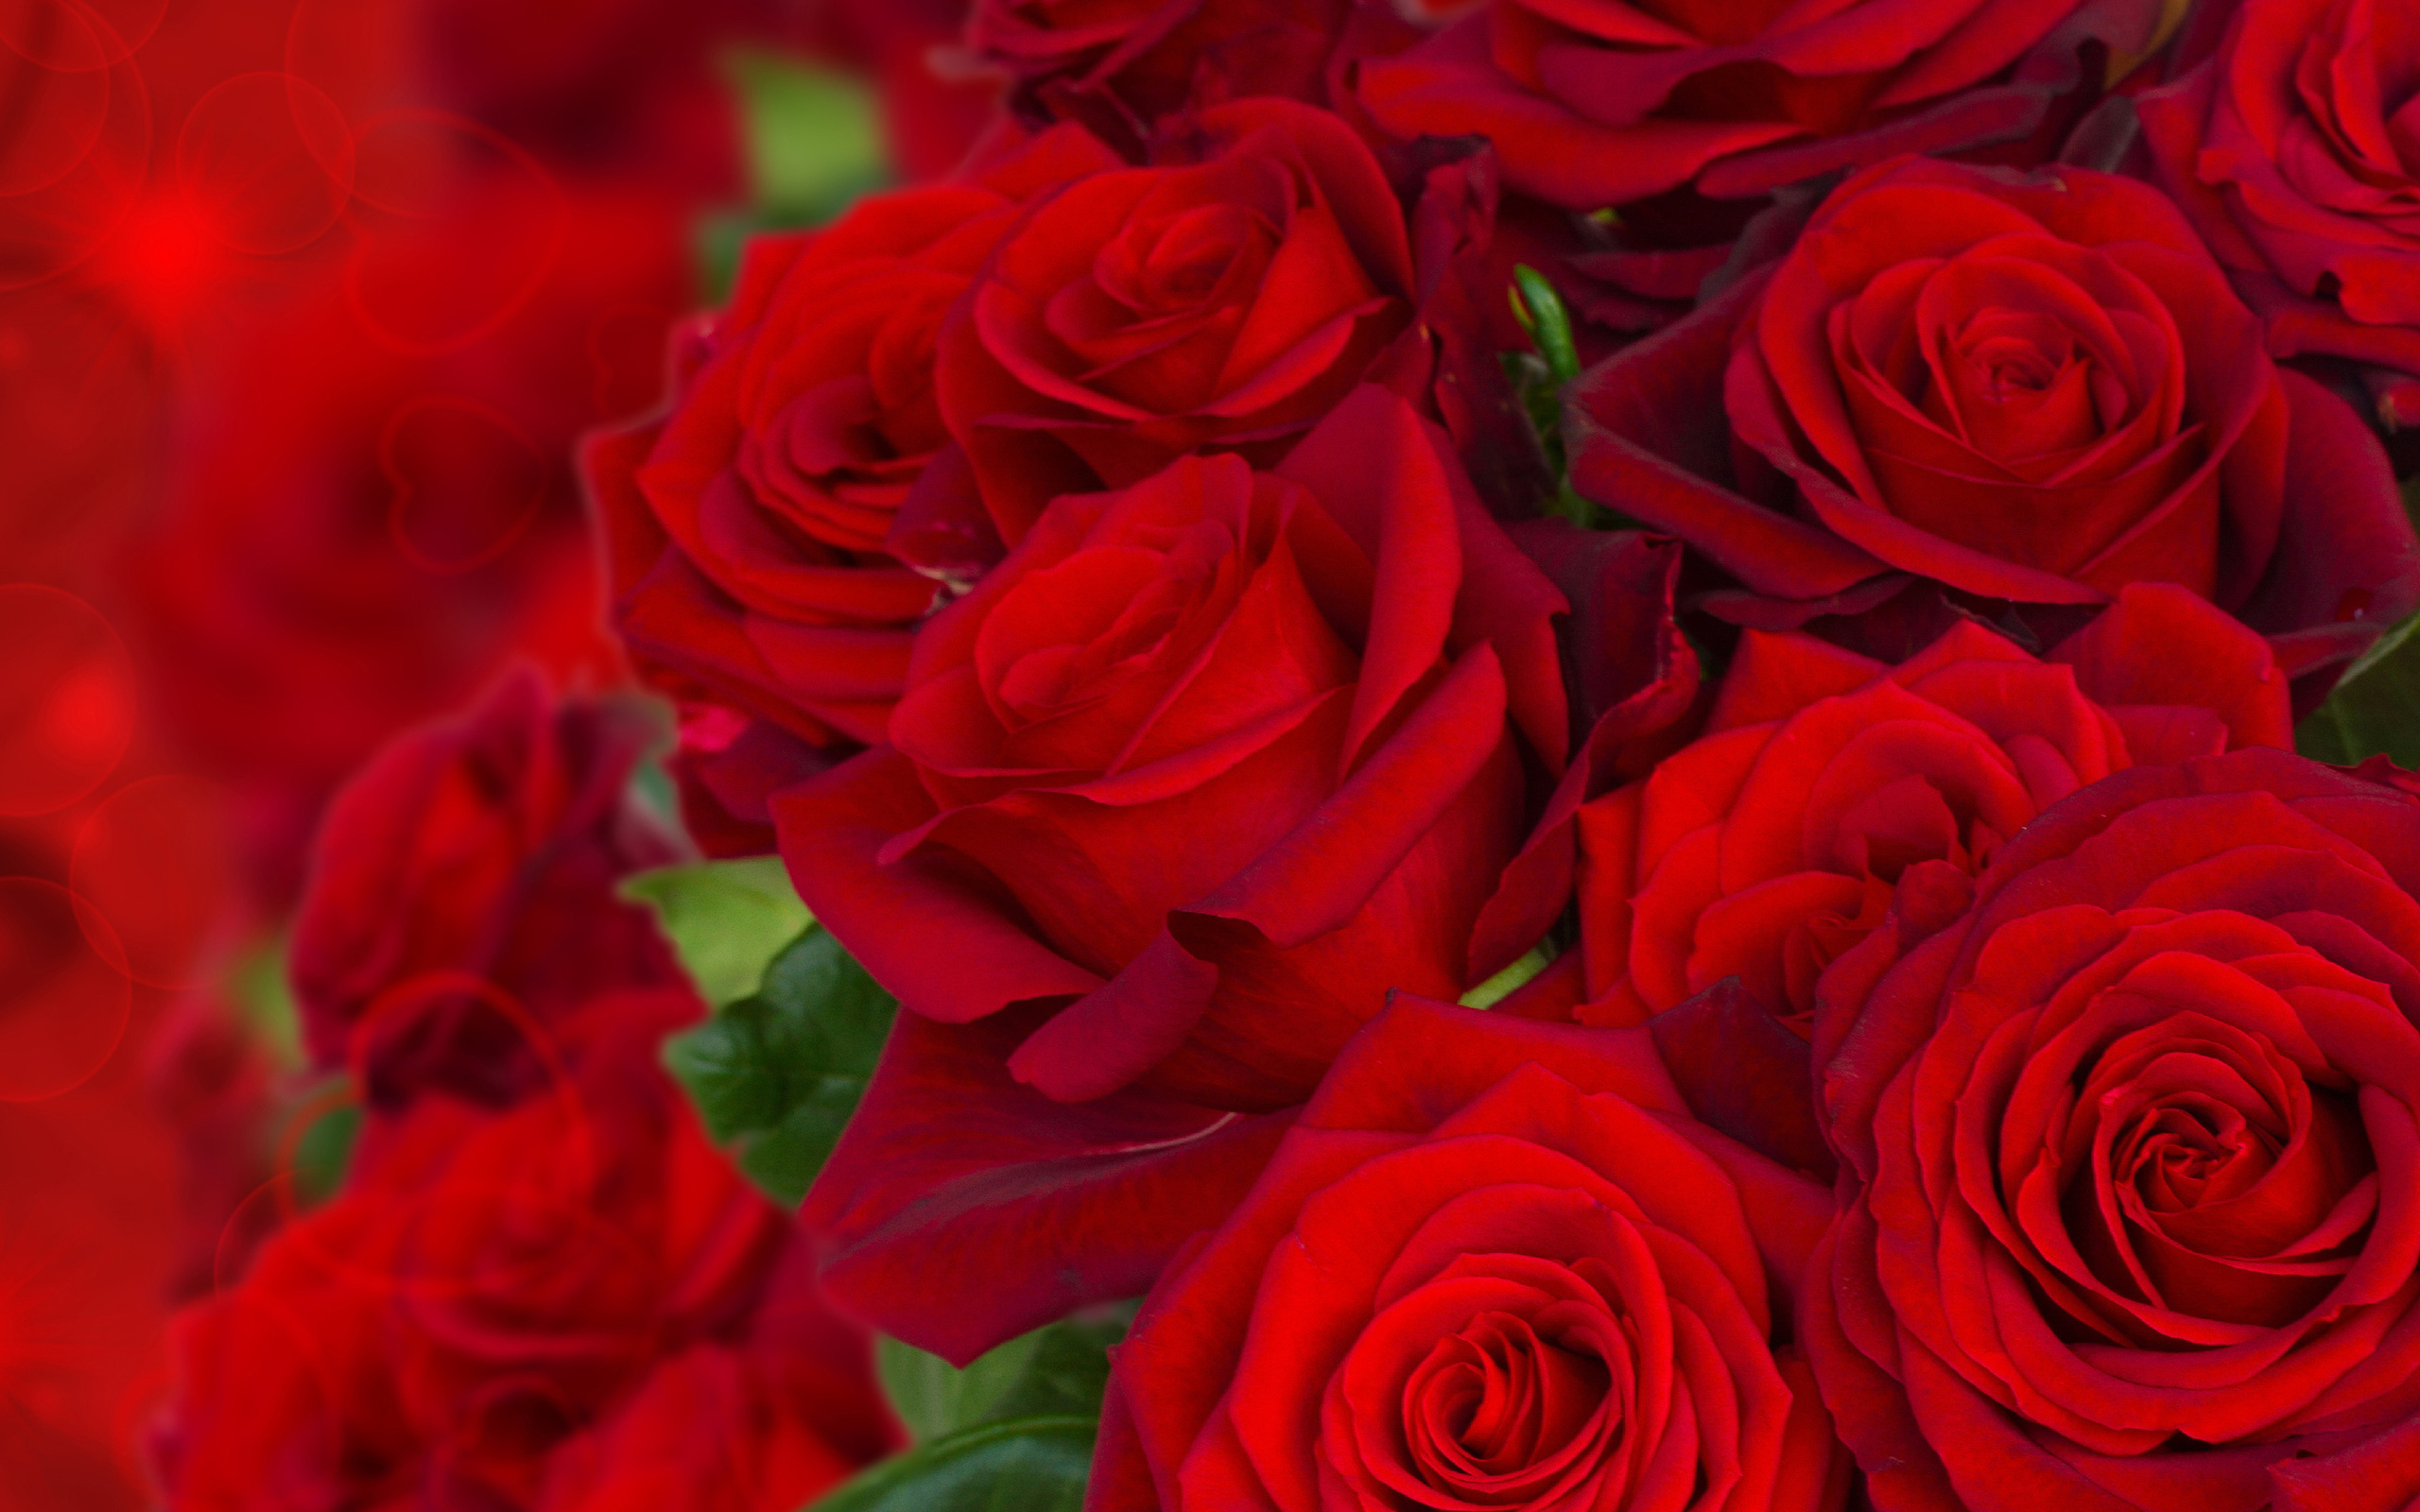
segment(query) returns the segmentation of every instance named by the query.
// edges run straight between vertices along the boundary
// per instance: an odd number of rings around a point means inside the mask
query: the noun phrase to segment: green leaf
[[[1480,1009],[1489,1008],[1537,975],[1561,954],[1551,938],[1542,941],[1515,961],[1466,992],[1458,1000],[1461,1005]]]
[[[1014,1418],[1063,1416],[1098,1417],[1108,1375],[1107,1349],[1122,1338],[1135,1311],[1133,1303],[1081,1314],[1007,1342],[959,1369],[941,1358],[887,1336],[877,1338],[877,1369],[889,1398],[917,1441],[937,1439],[984,1424]]]
[[[812,1504],[813,1512],[1080,1512],[1097,1431],[1096,1419],[1087,1417],[1059,1416],[1023,1418],[989,1424],[928,1443],[873,1466]]]
[[[620,884],[620,897],[653,908],[660,926],[707,1003],[717,1008],[756,992],[774,956],[811,921],[778,857],[767,856],[660,868],[632,875]]]
[[[773,54],[747,50],[733,55],[726,65],[739,100],[756,207],[799,223],[812,224],[837,214],[857,196],[884,180],[888,168],[875,92],[865,83],[839,72],[806,65]]]
[[[2420,613],[2393,627],[2347,670],[2327,700],[2302,722],[2295,731],[2296,749],[2311,759],[2348,765],[2381,753],[2407,769],[2420,768]]]
[[[711,1136],[737,1146],[739,1167],[765,1191],[786,1204],[795,1206],[821,1169],[863,1094],[897,1005],[824,929],[811,924],[766,968],[759,991],[724,1006],[711,1021],[666,1041],[665,1063],[686,1089]]]
[[[1516,295],[1512,304],[1515,317],[1536,343],[1539,354],[1558,387],[1569,382],[1579,374],[1580,365],[1568,313],[1558,292],[1543,274],[1525,264],[1512,270]]]

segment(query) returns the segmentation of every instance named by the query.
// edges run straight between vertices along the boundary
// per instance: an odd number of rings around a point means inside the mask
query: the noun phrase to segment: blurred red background
[[[149,1501],[138,1441],[166,1378],[160,1335],[169,1309],[231,1279],[277,1211],[335,1094],[300,1074],[280,950],[314,825],[332,789],[392,735],[466,703],[513,663],[533,662],[562,688],[617,685],[627,672],[609,636],[570,450],[579,433],[655,402],[669,323],[709,299],[731,239],[751,214],[805,220],[881,169],[871,91],[833,93],[834,68],[886,81],[892,169],[915,176],[947,165],[988,103],[984,85],[942,83],[924,65],[955,28],[952,4],[873,7],[765,0],[0,0],[0,1512],[103,1512]],[[774,109],[818,77],[832,150],[802,164],[751,152],[749,79],[772,77]]]

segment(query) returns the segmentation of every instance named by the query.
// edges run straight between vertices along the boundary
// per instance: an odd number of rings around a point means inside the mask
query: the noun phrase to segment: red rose
[[[614,563],[617,621],[633,650],[717,697],[781,723],[813,744],[878,741],[904,676],[913,627],[933,607],[942,588],[892,554],[900,508],[948,440],[934,392],[935,340],[942,321],[1035,193],[1117,161],[1071,127],[1044,136],[976,179],[865,198],[825,231],[750,242],[730,309],[708,323],[683,358],[691,370],[670,415],[593,441],[584,458]],[[957,546],[960,558],[996,555],[993,541]]]
[[[1055,495],[1136,483],[1179,456],[1215,448],[1269,466],[1354,387],[1414,320],[1414,275],[1403,212],[1371,151],[1337,116],[1288,100],[1259,97],[1209,108],[1186,119],[1158,165],[1090,175],[1042,203],[1007,240],[942,331],[938,387],[942,417],[969,457],[983,502],[1001,540],[1013,543]]]
[[[1552,1026],[1403,999],[1350,1046],[1244,1203],[1162,1278],[1113,1361],[1111,1397],[1086,1505],[1095,1512],[1151,1508],[1687,1508],[1694,1512],[1837,1508],[1845,1502],[1850,1470],[1789,1335],[1789,1293],[1830,1209],[1828,1194],[1691,1121],[1642,1033]]]
[[[1743,7],[1731,0],[1578,6],[1545,0],[1494,0],[1401,57],[1359,64],[1357,99],[1395,137],[1484,135],[1495,146],[1514,188],[1573,210],[1593,211],[1689,185],[1717,199],[1740,198],[1881,157],[2023,137],[2040,126],[2053,98],[2079,84],[2077,48],[2095,37],[2131,51],[2149,45],[2155,9],[2083,0],[2014,4],[1963,0],[1920,6],[1886,0],[1817,8]]]
[[[1803,1038],[1809,1032],[1818,973],[1879,922],[1893,887],[1910,868],[1940,864],[1972,874],[2042,809],[2112,772],[2138,764],[2169,764],[2245,745],[2290,745],[2287,684],[2261,639],[2205,603],[2169,585],[2134,585],[2111,610],[2038,662],[1995,633],[1967,622],[1894,668],[1802,635],[1746,631],[1701,738],[1636,782],[1580,810],[1580,914],[1589,1003],[1579,1014],[1588,1023],[1639,1023],[1733,975]]]
[[[825,1440],[824,1483],[889,1446],[863,1337],[834,1318],[807,1330],[768,1314],[767,1282],[798,1232],[714,1147],[653,1057],[666,1019],[686,1009],[685,994],[599,999],[583,1012],[596,1030],[576,1070],[502,1115],[441,1094],[422,1099],[397,1119],[373,1116],[344,1192],[270,1239],[240,1283],[181,1315],[171,1331],[178,1388],[158,1452],[170,1507],[538,1506],[560,1450],[585,1457],[591,1431],[623,1432],[625,1415],[659,1416],[662,1372],[708,1349],[759,1354],[754,1367],[821,1393],[789,1404]],[[682,1438],[722,1442],[746,1423],[691,1419]],[[700,1501],[720,1512],[773,1512],[766,1501]],[[791,1364],[760,1351],[801,1347],[818,1357]],[[795,1423],[767,1417],[766,1431],[793,1435]]]
[[[1080,1102],[1136,1082],[1209,1106],[1273,1108],[1298,1100],[1393,986],[1450,998],[1506,963],[1470,958],[1472,927],[1528,824],[1523,752],[1559,771],[1565,748],[1564,696],[1548,620],[1564,602],[1479,508],[1441,435],[1386,391],[1369,387],[1345,404],[1274,473],[1254,473],[1238,457],[1188,458],[1121,492],[1061,497],[1011,556],[923,631],[891,743],[773,801],[786,860],[808,905],[912,1012],[961,1023],[1036,999],[1068,1004],[1015,1053],[1016,1074],[1053,1096]]]
[[[1530,791],[1564,763],[1565,703],[1550,622],[1564,600],[1480,510],[1440,433],[1382,389],[1348,400],[1272,474],[1231,457],[1189,458],[1119,493],[1062,497],[1003,564],[926,627],[888,747],[773,799],[772,811],[801,897],[907,1009],[872,1091],[807,1204],[837,1257],[826,1276],[845,1303],[918,1343],[963,1356],[1088,1300],[1134,1295],[1180,1240],[1240,1190],[1274,1130],[1227,1112],[1297,1103],[1392,986],[1452,998],[1504,966],[1546,932],[1565,893],[1530,892],[1488,914],[1492,944],[1474,946],[1483,911],[1535,814]]]
[[[1808,1271],[1802,1332],[1825,1398],[1885,1511],[1997,1512],[2060,1503],[2113,1512],[2397,1512],[2420,1486],[2420,806],[2408,794],[2273,750],[2247,751],[2119,773],[2056,804],[2003,847],[1972,898],[1902,895],[1893,921],[1833,965],[1820,987],[1815,1050],[1825,1122],[1841,1160],[1844,1205]]]
[[[1784,624],[1871,607],[1912,575],[1986,601],[2100,606],[2132,581],[2181,583],[2271,636],[2290,675],[2336,664],[2420,596],[2420,553],[2377,443],[2345,404],[2306,379],[2273,368],[2254,319],[2166,198],[2133,180],[2069,167],[2029,177],[1916,160],[1873,169],[1836,190],[1786,257],[1678,323],[1599,364],[1573,389],[1566,420],[1579,490],[1656,529],[1677,534],[1749,590],[1709,606],[1745,623]]]
[[[554,1451],[539,1512],[649,1512],[668,1506],[729,1509],[733,1512],[795,1512],[825,1489],[895,1446],[900,1431],[881,1395],[870,1388],[868,1335],[831,1311],[815,1283],[808,1244],[793,1242],[741,1339],[701,1344],[661,1361],[609,1418]]]
[[[2420,425],[2420,133],[2411,101],[2420,72],[2420,33],[2402,6],[2372,0],[2255,0],[2237,10],[2217,53],[2183,79],[2136,101],[2160,180],[2181,204],[2249,304],[2262,317],[2273,354],[2342,356],[2380,370],[2381,408],[2391,424]]]
[[[975,0],[969,20],[968,42],[974,53],[1011,75],[1026,112],[1080,119],[1139,138],[1170,112],[1247,96],[1280,95],[1319,103],[1324,93],[1325,65],[1353,7],[1350,0]]]
[[[650,718],[636,704],[581,699],[556,704],[533,674],[510,677],[459,721],[434,727],[393,744],[336,799],[319,837],[310,886],[295,927],[291,972],[310,1054],[323,1067],[365,1057],[372,1095],[384,1103],[433,1083],[480,1096],[517,1095],[539,1074],[529,1032],[603,990],[684,983],[648,914],[614,895],[625,874],[679,860],[682,848],[631,796],[630,775],[654,736]]]

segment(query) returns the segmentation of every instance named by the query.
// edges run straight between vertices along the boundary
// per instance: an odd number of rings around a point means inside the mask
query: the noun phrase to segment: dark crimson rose
[[[239,1282],[179,1316],[171,1330],[176,1389],[156,1447],[167,1505],[177,1509],[587,1505],[544,1501],[551,1483],[576,1489],[582,1470],[624,1434],[654,1435],[690,1458],[717,1456],[736,1435],[797,1435],[801,1419],[823,1441],[820,1452],[787,1442],[745,1448],[819,1472],[773,1489],[793,1499],[713,1500],[700,1479],[683,1504],[752,1512],[792,1506],[893,1442],[873,1389],[866,1337],[830,1316],[804,1329],[773,1310],[805,1306],[811,1289],[768,1297],[769,1279],[804,1239],[708,1140],[654,1057],[665,1023],[689,1008],[686,993],[599,998],[585,1010],[596,1029],[575,1069],[501,1115],[439,1093],[394,1118],[373,1117],[343,1193],[274,1235]],[[737,1419],[678,1418],[683,1397],[735,1370],[812,1393]],[[791,1363],[765,1351],[803,1348],[817,1357]],[[743,1355],[726,1370],[698,1352]]]
[[[933,389],[936,337],[942,320],[1034,194],[1118,161],[1076,128],[1051,131],[971,180],[868,198],[821,232],[754,239],[746,247],[731,308],[706,322],[682,359],[690,370],[668,415],[594,440],[584,455],[591,492],[605,516],[620,628],[635,652],[718,699],[781,723],[812,744],[877,742],[903,679],[914,626],[933,608],[942,587],[890,554],[899,509],[948,440]]]
[[[386,1103],[433,1083],[475,1095],[515,1095],[539,1074],[531,1031],[605,989],[682,984],[684,979],[647,912],[614,897],[624,875],[681,859],[683,848],[632,797],[631,773],[655,737],[649,714],[634,702],[577,698],[557,703],[534,674],[510,677],[463,717],[401,739],[361,772],[333,803],[317,843],[311,881],[295,929],[290,970],[310,1055],[324,1068],[362,1058],[373,1099]]]
[[[1339,117],[1284,98],[1254,98],[1211,107],[1186,118],[1153,165],[1090,175],[1040,204],[1008,239],[942,330],[938,391],[947,429],[963,446],[999,539],[1013,544],[1055,495],[1134,484],[1179,456],[1208,450],[1232,451],[1268,467],[1349,392],[1413,321],[1416,288],[1404,214],[1371,151]]]
[[[2244,298],[2262,318],[2273,354],[2342,356],[2377,370],[2381,412],[2391,425],[2420,425],[2420,15],[2392,0],[2250,0],[2237,10],[2217,53],[2182,79],[2136,101],[2161,182],[2180,202]]]
[[[913,1013],[959,1024],[1037,1000],[1065,1005],[1013,1053],[1015,1074],[1063,1101],[1095,1099],[1147,1077],[1156,1091],[1220,1108],[1275,1108],[1306,1095],[1336,1051],[1395,986],[1450,999],[1510,961],[1472,958],[1472,927],[1530,822],[1524,761],[1561,770],[1567,716],[1549,620],[1564,601],[1481,510],[1441,433],[1386,390],[1366,387],[1344,404],[1272,474],[1233,457],[1187,458],[1120,492],[1061,497],[1013,554],[924,629],[888,747],[773,800],[786,858],[806,903]]]
[[[1297,1103],[1392,986],[1456,997],[1530,948],[1567,901],[1567,883],[1488,907],[1565,749],[1565,701],[1551,623],[1564,600],[1479,508],[1441,432],[1375,387],[1350,398],[1272,473],[1232,457],[1188,458],[1124,491],[1061,498],[1004,563],[925,627],[892,741],[771,800],[786,861],[808,905],[906,1007],[864,1103],[806,1205],[834,1259],[824,1275],[844,1305],[916,1343],[962,1359],[1085,1302],[1136,1295],[1188,1232],[1215,1220],[1257,1168],[1283,1118],[1236,1115]]]
[[[1402,56],[1359,63],[1357,100],[1394,137],[1485,135],[1495,146],[1512,187],[1572,210],[1594,211],[1692,184],[1714,199],[1738,198],[1893,154],[2003,141],[2034,131],[2056,95],[2079,84],[2077,47],[2094,37],[2134,52],[2152,43],[2158,8],[2094,0],[1952,0],[1926,5],[1870,0],[1813,8],[1728,0],[1572,4],[1552,0],[1492,0]]]
[[[1246,96],[1281,95],[1320,103],[1329,57],[1353,8],[1353,0],[974,0],[966,40],[975,55],[1010,74],[1025,110],[1122,126],[1139,137],[1168,113]]]
[[[1247,1198],[1161,1279],[1114,1358],[1110,1399],[1086,1505],[1093,1512],[1222,1512],[1232,1507],[1685,1509],[1689,1512],[1813,1512],[1844,1504],[1851,1470],[1790,1334],[1790,1293],[1832,1208],[1825,1189],[1757,1157],[1689,1118],[1644,1032],[1545,1025],[1402,998],[1348,1047]]]
[[[2408,794],[2278,751],[2256,749],[2118,773],[2053,806],[2003,847],[1966,903],[1949,889],[1900,897],[1893,920],[1834,964],[1820,985],[1815,1046],[1823,1114],[1841,1162],[1842,1208],[1807,1271],[1801,1332],[1825,1399],[1885,1512],[2012,1512],[2057,1504],[2109,1512],[2399,1512],[2420,1486],[2420,804]]]
[[[2181,583],[2270,636],[2290,676],[2341,662],[2420,597],[2420,551],[2377,443],[2348,406],[2304,377],[2273,367],[2258,326],[2169,201],[2146,184],[2067,166],[2031,176],[1911,159],[1871,169],[1835,191],[1789,254],[1673,326],[1613,355],[1574,385],[1565,420],[1579,490],[1655,529],[1676,534],[1746,588],[1708,606],[1741,622],[1775,626],[1871,608],[1911,576],[1979,599],[2082,608],[2104,604],[2132,582]]]
[[[2290,747],[2287,682],[2259,636],[2173,585],[2132,585],[2109,611],[2039,661],[1981,626],[1965,622],[1894,668],[1803,635],[1746,631],[1701,737],[1639,780],[1580,809],[1580,918],[1588,1002],[1578,1013],[1587,1023],[1641,1023],[1733,975],[1804,1039],[1823,968],[1877,925],[1899,880],[1911,867],[1943,866],[1971,875],[2041,810],[2111,773],[2135,765],[2169,764],[2248,745]]]

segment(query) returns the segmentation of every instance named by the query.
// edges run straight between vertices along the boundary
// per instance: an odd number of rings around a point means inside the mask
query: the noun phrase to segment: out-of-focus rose
[[[2258,327],[2169,201],[2148,185],[2066,167],[2027,178],[1943,163],[1906,160],[1869,171],[1837,189],[1787,256],[1675,325],[1608,358],[1575,385],[1565,417],[1579,490],[1654,528],[1678,535],[1746,589],[1709,605],[1740,622],[1776,626],[1871,608],[1912,577],[1932,579],[1979,601],[2099,607],[2133,581],[2182,583],[2271,637],[2290,676],[2323,668],[2322,680],[2420,597],[2420,552],[2379,447],[2348,405],[2268,358]]]
[[[610,547],[619,625],[634,652],[722,702],[783,725],[811,744],[878,742],[904,678],[913,628],[942,595],[941,586],[893,555],[900,510],[949,441],[935,395],[936,339],[942,321],[1034,195],[1118,162],[1081,130],[1066,127],[1037,139],[969,180],[869,198],[819,232],[757,238],[747,246],[731,308],[694,333],[678,355],[687,373],[669,414],[592,440],[583,460]],[[952,544],[952,556],[980,560],[999,548],[988,539]]]
[[[2377,0],[2251,0],[2237,10],[2217,52],[2185,77],[2136,101],[2161,183],[2177,198],[2245,299],[2263,318],[2273,354],[2341,356],[2381,371],[2380,410],[2391,425],[2420,425],[2420,26],[2409,7]]]
[[[780,1486],[699,1481],[694,1504],[739,1512],[778,1512],[890,1446],[891,1429],[873,1394],[865,1337],[826,1314],[804,1327],[771,1310],[810,1305],[811,1288],[766,1294],[785,1252],[804,1243],[780,1211],[741,1179],[653,1060],[665,1022],[687,1009],[686,994],[604,996],[585,1007],[587,1052],[545,1090],[500,1114],[441,1093],[422,1099],[397,1118],[373,1118],[344,1192],[270,1239],[240,1283],[180,1315],[172,1331],[176,1390],[156,1447],[168,1505],[180,1509],[431,1505],[540,1507],[551,1481],[570,1495],[592,1460],[626,1433],[690,1457],[717,1460],[741,1437],[729,1467],[783,1467]],[[743,1383],[750,1374],[803,1391],[771,1410],[725,1419],[681,1413],[687,1391]]]
[[[1971,875],[2042,809],[2118,769],[2172,763],[2245,745],[2290,746],[2287,684],[2260,638],[2206,603],[2171,585],[2134,585],[2109,612],[2038,661],[1994,632],[1966,622],[1894,668],[1803,635],[1747,631],[1720,686],[1703,737],[1632,783],[1579,811],[1581,926],[1590,1023],[1639,1023],[1733,975],[1803,1038],[1809,1032],[1820,971],[1879,923],[1893,889],[1910,868],[1939,865]]]
[[[977,0],[971,8],[967,42],[975,55],[1004,69],[1015,82],[1017,103],[1028,112],[1080,119],[1139,138],[1169,113],[1248,96],[1274,95],[1322,103],[1329,58],[1354,7],[1351,0]]]
[[[1248,1197],[1160,1280],[1113,1360],[1112,1395],[1087,1503],[1093,1512],[1282,1505],[1308,1508],[1670,1508],[1808,1512],[1844,1504],[1850,1469],[1789,1333],[1790,1291],[1831,1210],[1826,1190],[1743,1149],[1689,1118],[1643,1032],[1552,1026],[1402,999],[1349,1046]]]
[[[938,389],[942,419],[971,462],[976,485],[1001,541],[1013,544],[1057,494],[1132,485],[1179,456],[1217,449],[1270,466],[1358,384],[1413,322],[1417,294],[1404,213],[1370,149],[1335,115],[1288,100],[1260,97],[1203,109],[1161,143],[1154,165],[1090,175],[1050,197],[1018,226],[942,328]]]
[[[1737,198],[1906,151],[1933,151],[2025,136],[2041,123],[2055,97],[2079,86],[2078,48],[2094,37],[2135,50],[2150,43],[2160,13],[2157,5],[2056,0],[2016,5],[1972,0],[1921,6],[1886,0],[1815,8],[1701,0],[1671,4],[1557,4],[1547,0],[1493,0],[1398,58],[1363,60],[1358,69],[1357,99],[1395,137],[1484,135],[1495,146],[1514,188],[1573,210],[1592,211],[1692,185],[1714,198]]]
[[[1841,1160],[1844,1207],[1810,1264],[1801,1333],[1840,1431],[1866,1469],[1877,1508],[2014,1512],[2052,1499],[2111,1512],[2396,1512],[2420,1493],[2420,807],[2406,791],[2257,748],[2115,775],[2053,806],[2003,847],[1965,907],[1954,889],[1902,895],[1892,920],[1834,964],[1820,985],[1815,1044],[1824,1124]]]
[[[319,836],[309,887],[295,929],[291,971],[309,1053],[324,1067],[360,1057],[373,1100],[391,1103],[431,1084],[494,1098],[526,1091],[543,1071],[531,1035],[604,989],[677,985],[684,981],[648,914],[614,895],[625,874],[679,860],[683,848],[634,799],[630,776],[655,734],[647,710],[630,701],[576,698],[557,703],[533,673],[510,677],[460,720],[432,727],[393,744],[336,799]]]

